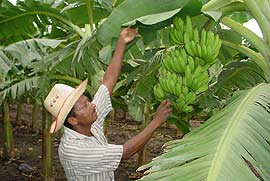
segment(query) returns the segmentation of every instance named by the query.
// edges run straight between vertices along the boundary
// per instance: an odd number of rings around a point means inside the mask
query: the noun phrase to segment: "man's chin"
[[[96,116],[92,118],[90,122],[93,123],[97,120],[97,116]]]

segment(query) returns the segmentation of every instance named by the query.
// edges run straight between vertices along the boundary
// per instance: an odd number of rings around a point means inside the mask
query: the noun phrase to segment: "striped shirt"
[[[123,145],[118,145],[108,144],[103,132],[103,123],[106,116],[112,109],[111,101],[109,93],[107,88],[105,85],[101,85],[96,94],[92,102],[96,105],[97,119],[91,126],[91,133],[94,135],[90,137],[81,134],[66,127],[64,129],[64,133],[61,139],[61,142],[58,150],[60,161],[65,171],[66,176],[68,180],[89,181],[114,181],[114,175],[113,171],[117,169],[121,159],[123,151]]]

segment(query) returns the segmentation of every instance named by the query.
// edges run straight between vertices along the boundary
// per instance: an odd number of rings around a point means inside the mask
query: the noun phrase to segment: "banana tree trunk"
[[[4,116],[3,105],[0,105],[0,114],[1,118],[0,123],[0,129],[3,129],[4,120],[3,122]]]
[[[53,180],[55,179],[52,176],[52,157],[53,159],[52,150],[52,137],[50,133],[49,132],[49,127],[51,123],[51,117],[45,108],[44,106],[43,108],[42,127],[42,131],[43,135],[42,140],[42,175],[44,178],[42,179],[46,181]]]
[[[32,125],[31,126],[32,132],[35,132],[33,133],[37,132],[37,123],[39,110],[38,112],[39,108],[39,106],[37,102],[35,101],[33,105],[32,116]]]
[[[10,111],[9,102],[7,101],[5,101],[3,105],[4,105],[4,111],[3,109],[4,117],[4,157],[6,158],[10,158],[12,150],[13,150],[13,136],[12,129],[10,121]]]
[[[23,105],[22,100],[19,100],[17,104],[17,109],[16,120],[16,124],[20,126],[23,124],[22,119],[22,103]]]
[[[143,130],[147,125],[149,121],[150,115],[149,117],[150,113],[150,109],[148,104],[145,104],[142,108],[143,117],[142,119],[141,130]],[[147,155],[147,143],[138,154],[138,157],[137,168],[147,163],[148,162],[147,157],[148,153]]]
[[[63,125],[57,133],[58,140],[60,140],[64,132],[64,127]]]

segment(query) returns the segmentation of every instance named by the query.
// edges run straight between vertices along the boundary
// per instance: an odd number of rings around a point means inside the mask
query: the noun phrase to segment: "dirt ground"
[[[33,134],[30,128],[30,124],[32,107],[24,103],[23,110],[23,125],[19,126],[15,124],[16,112],[16,106],[11,106],[11,119],[13,127],[13,134],[14,146],[20,154],[18,157],[11,160],[6,160],[0,159],[0,180],[6,180],[4,181],[14,180],[18,181],[25,180],[41,180],[41,151],[42,141],[40,133]],[[108,142],[115,144],[122,144],[135,135],[140,131],[140,123],[134,121],[128,116],[124,116],[123,111],[116,111],[116,121],[109,121],[108,132]],[[148,150],[147,160],[149,161],[162,153],[162,145],[166,142],[177,138],[177,132],[175,128],[171,127],[163,126],[154,134],[147,146]],[[126,181],[138,179],[140,174],[136,172],[138,156],[136,153],[130,160],[121,162],[118,168],[115,172],[115,181]],[[57,150],[59,142],[59,138],[54,135],[53,140],[53,175],[56,180],[66,180],[65,177],[64,172],[58,158]],[[0,151],[3,150],[3,130],[1,125],[0,128]],[[39,120],[39,125],[41,125],[41,114]],[[1,120],[0,124],[2,124]]]

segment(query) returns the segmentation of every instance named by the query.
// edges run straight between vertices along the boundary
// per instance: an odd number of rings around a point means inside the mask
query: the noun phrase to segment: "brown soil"
[[[40,133],[33,134],[30,128],[32,107],[24,103],[23,118],[24,125],[19,126],[15,124],[16,111],[16,107],[12,105],[11,112],[11,119],[13,127],[14,147],[18,149],[19,155],[11,160],[6,160],[0,159],[0,180],[10,181],[11,180],[41,180],[41,149],[42,141]],[[108,142],[115,144],[122,144],[140,131],[140,123],[134,121],[128,116],[124,116],[123,111],[117,111],[115,121],[110,121],[108,128]],[[163,126],[155,133],[148,144],[147,159],[149,161],[162,153],[162,145],[166,142],[170,140],[176,139],[176,128]],[[138,156],[137,154],[130,159],[131,160],[121,162],[118,168],[115,172],[115,181],[125,181],[138,179],[141,174],[136,172]],[[53,162],[53,177],[57,180],[66,180],[63,170],[58,157],[57,151],[59,139],[55,134],[53,140]],[[22,162],[33,168],[33,171],[27,172],[19,171],[18,167]],[[0,128],[0,152],[3,152],[3,130],[1,125]],[[40,115],[39,126],[41,128],[41,117]],[[2,124],[1,120],[0,124]]]

